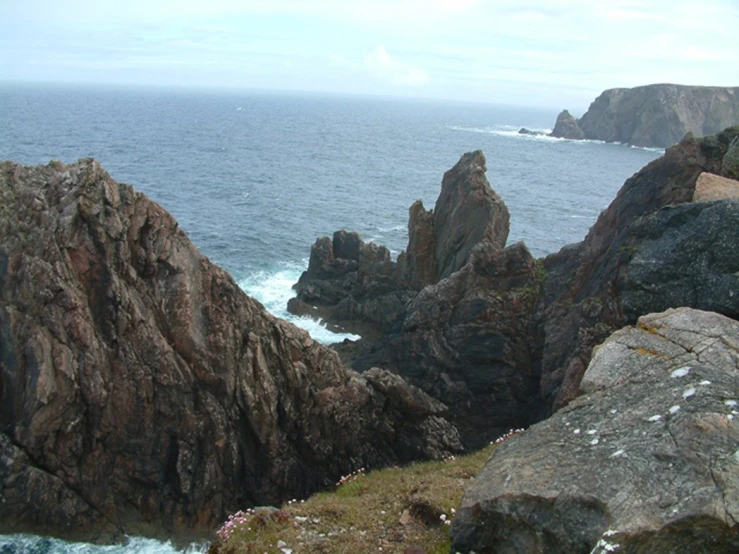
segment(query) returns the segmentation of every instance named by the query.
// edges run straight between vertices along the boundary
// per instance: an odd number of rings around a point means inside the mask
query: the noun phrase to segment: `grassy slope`
[[[490,446],[476,453],[443,461],[418,463],[402,468],[393,468],[375,471],[346,482],[331,492],[320,493],[302,502],[289,504],[278,510],[264,510],[246,516],[246,522],[236,526],[228,540],[216,543],[209,549],[211,554],[361,553],[366,552],[403,553],[409,546],[418,546],[427,554],[447,554],[450,548],[449,528],[442,520],[442,515],[452,518],[452,509],[459,506],[466,485],[481,469],[495,446]]]

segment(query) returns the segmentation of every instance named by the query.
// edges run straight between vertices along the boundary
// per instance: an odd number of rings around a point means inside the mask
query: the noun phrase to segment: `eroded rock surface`
[[[551,136],[575,139],[586,139],[625,143],[640,146],[665,148],[677,143],[688,134],[698,137],[712,135],[727,127],[739,124],[739,87],[707,87],[666,84],[656,84],[632,88],[621,88],[606,90],[594,100],[582,118],[576,120],[565,111],[560,114]]]
[[[578,384],[589,362],[592,349],[618,328],[635,322],[640,315],[673,307],[686,306],[715,311],[739,319],[739,236],[738,201],[734,199],[710,202],[693,202],[699,177],[704,172],[721,174],[723,158],[730,144],[739,133],[739,127],[733,127],[715,136],[698,139],[686,139],[626,181],[613,202],[601,214],[583,242],[568,246],[544,259],[546,274],[543,297],[538,317],[544,327],[541,394],[554,408],[563,406],[579,394]]]
[[[127,185],[117,183],[91,159],[66,166],[56,162],[35,169],[6,162],[0,166],[0,528],[0,532],[28,531],[78,539],[104,540],[120,532],[143,535],[206,535],[233,510],[308,495],[360,466],[373,467],[427,457],[442,457],[461,448],[456,430],[443,418],[446,407],[392,375],[378,369],[361,376],[343,367],[336,353],[313,342],[307,333],[268,314],[260,304],[244,294],[230,276],[201,255],[166,211]],[[357,258],[357,243],[349,236],[337,249],[350,258]],[[383,262],[382,251],[372,252],[378,264]]]
[[[439,267],[434,233],[436,212],[426,211],[418,201],[411,207],[409,249],[397,261],[399,289],[373,300],[370,296],[345,293],[357,282],[374,283],[369,277],[340,281],[337,306],[352,306],[344,314],[359,314],[360,322],[378,313],[386,318],[379,333],[367,334],[357,344],[345,343],[336,347],[357,371],[379,365],[401,375],[450,406],[453,419],[468,445],[479,446],[513,427],[526,426],[568,403],[580,394],[579,383],[590,360],[592,349],[620,327],[635,323],[640,315],[686,305],[739,318],[739,200],[732,198],[724,177],[719,184],[707,175],[724,175],[726,155],[739,134],[738,126],[711,137],[686,139],[630,178],[581,243],[570,245],[542,260],[533,260],[523,243],[500,250],[501,241],[472,240],[467,263],[441,280],[434,278]],[[443,206],[458,202],[458,221],[464,220],[464,194],[447,194]],[[466,178],[473,182],[482,174],[473,169],[481,164],[464,164]],[[478,237],[496,226],[477,224]],[[303,285],[322,287],[322,280],[308,280]],[[508,221],[491,210],[488,218]],[[314,247],[331,242],[326,237]],[[703,201],[709,196],[723,200]],[[496,237],[508,235],[498,229]]]
[[[541,552],[566,554],[618,552],[682,553],[707,552],[728,554],[739,551],[739,322],[717,314],[684,308],[641,317],[636,327],[616,331],[596,352],[581,383],[587,394],[522,434],[514,436],[497,448],[481,473],[467,489],[461,507],[452,525],[452,552],[500,553]]]
[[[309,266],[295,286],[298,295],[287,307],[294,313],[319,315],[331,323],[343,326],[350,330],[373,334],[379,331],[388,332],[397,326],[405,305],[422,288],[450,275],[466,264],[475,248],[489,248],[497,251],[504,247],[508,236],[509,213],[501,198],[493,191],[485,176],[486,161],[480,150],[463,155],[457,164],[444,174],[440,195],[433,210],[427,211],[419,200],[409,210],[409,246],[399,257],[397,263],[391,261],[389,251],[371,243],[365,244],[357,234],[338,230],[332,239],[320,237],[312,247]],[[352,248],[342,247],[348,242]]]

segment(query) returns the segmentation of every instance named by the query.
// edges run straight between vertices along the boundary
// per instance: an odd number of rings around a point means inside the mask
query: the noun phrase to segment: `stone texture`
[[[288,309],[295,314],[312,314],[344,329],[371,336],[392,331],[398,325],[405,305],[422,288],[450,275],[465,265],[477,246],[501,251],[508,237],[509,213],[501,198],[493,191],[485,176],[485,157],[480,150],[463,155],[457,164],[444,174],[440,195],[433,211],[427,211],[419,200],[409,209],[409,241],[407,249],[399,257],[397,263],[392,262],[387,248],[364,243],[355,232],[337,231],[332,242],[328,237],[319,238],[312,248],[309,266],[295,286],[297,297],[288,303]],[[336,248],[344,239],[351,236],[353,247],[348,250]]]
[[[118,532],[143,535],[201,535],[211,533],[230,511],[308,495],[360,466],[373,467],[448,454],[461,448],[456,430],[443,418],[445,407],[379,369],[363,377],[344,368],[335,352],[313,342],[307,333],[268,314],[260,304],[245,295],[230,276],[199,253],[166,210],[126,185],[116,183],[91,159],[66,166],[57,162],[32,169],[7,162],[0,165],[0,486],[0,532],[38,532],[73,538],[100,539]],[[355,236],[341,235],[334,244],[320,244],[327,251],[338,251],[352,263],[367,257],[380,266],[388,258],[381,249],[363,249]],[[331,259],[321,259],[316,271],[330,271]]]
[[[577,118],[571,115],[568,110],[563,110],[558,116],[553,130],[550,135],[553,137],[580,140],[586,139],[585,134],[580,127]]]
[[[700,175],[722,175],[724,156],[739,133],[738,126],[711,137],[684,140],[629,179],[580,244],[570,245],[543,260],[534,261],[522,243],[501,250],[484,240],[473,247],[467,263],[461,269],[434,283],[418,276],[432,274],[432,213],[417,202],[411,209],[411,249],[397,260],[402,280],[413,274],[414,286],[406,284],[403,300],[391,304],[381,297],[377,313],[392,314],[392,324],[384,326],[382,333],[364,336],[361,341],[336,346],[345,361],[361,372],[376,365],[400,374],[427,393],[447,403],[466,444],[477,447],[507,431],[537,421],[581,395],[580,382],[591,357],[592,349],[618,328],[635,322],[640,315],[673,307],[690,306],[739,318],[739,251],[739,224],[736,199],[696,203],[701,196]]]
[[[492,189],[485,176],[486,162],[483,152],[479,150],[464,154],[455,166],[444,174],[440,196],[437,200],[434,211],[434,232],[436,275],[439,280],[447,277],[465,265],[469,259],[472,250],[479,246],[499,251],[505,247],[509,229],[509,212],[503,201]]]
[[[699,177],[697,181],[693,198],[694,202],[718,200],[733,198],[739,198],[739,181],[704,172]]]
[[[501,553],[537,552],[578,554],[609,552],[671,554],[709,552],[717,554],[739,552],[739,322],[717,314],[682,308],[640,318],[637,327],[619,330],[597,350],[581,384],[588,393],[522,434],[513,436],[497,448],[481,473],[468,488],[452,527],[452,552]]]
[[[739,136],[739,127],[733,127],[715,136],[698,139],[686,139],[626,181],[616,198],[600,216],[584,240],[547,257],[543,263],[546,275],[538,317],[544,327],[544,340],[540,394],[555,410],[579,395],[579,383],[590,359],[592,349],[616,329],[635,322],[640,315],[673,307],[686,306],[718,311],[731,317],[739,317],[739,300],[735,292],[737,279],[734,259],[739,238],[736,216],[736,200],[726,200],[715,203],[692,203],[698,178],[704,172],[720,174],[723,158],[734,137]]]
[[[729,126],[739,124],[739,87],[707,87],[666,84],[656,84],[632,88],[621,88],[606,90],[596,98],[582,118],[574,122],[568,118],[562,128],[579,130],[583,136],[574,136],[578,132],[571,132],[569,136],[555,127],[553,135],[623,143],[641,146],[665,148],[677,143],[687,135],[698,137],[712,135]]]

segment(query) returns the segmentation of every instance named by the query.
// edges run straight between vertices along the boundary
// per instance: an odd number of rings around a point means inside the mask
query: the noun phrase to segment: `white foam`
[[[301,274],[307,268],[307,260],[302,264],[285,262],[272,271],[258,271],[239,281],[239,286],[250,296],[262,303],[269,312],[277,317],[284,319],[309,332],[313,339],[323,344],[330,344],[340,342],[345,339],[356,340],[361,337],[348,333],[335,333],[331,331],[323,324],[307,316],[301,317],[293,315],[287,311],[287,302],[296,295],[292,287],[298,280]]]
[[[205,543],[193,543],[184,549],[178,549],[168,541],[164,542],[153,539],[138,537],[127,537],[126,545],[97,545],[86,543],[74,543],[35,535],[15,534],[13,535],[0,535],[0,550],[14,552],[46,552],[50,554],[197,554],[205,553],[209,545]]]

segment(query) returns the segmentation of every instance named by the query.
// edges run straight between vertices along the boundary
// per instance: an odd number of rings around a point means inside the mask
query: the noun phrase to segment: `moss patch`
[[[468,483],[481,469],[495,447],[489,446],[479,452],[442,461],[417,463],[403,468],[391,468],[360,475],[347,480],[333,491],[318,494],[302,502],[292,502],[277,510],[249,512],[234,529],[227,540],[213,544],[209,550],[211,554],[251,554],[352,553],[369,552],[402,553],[410,546],[418,546],[428,554],[447,554],[450,548],[449,527],[445,521],[450,521]]]

